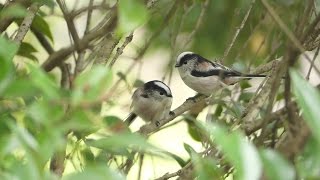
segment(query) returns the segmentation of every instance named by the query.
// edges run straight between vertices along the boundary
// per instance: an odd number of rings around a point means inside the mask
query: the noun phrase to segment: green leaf
[[[290,69],[290,76],[292,80],[292,84],[294,95],[296,96],[298,105],[301,107],[302,111],[302,115],[304,119],[308,125],[318,141],[319,144],[320,142],[320,118],[319,120],[320,114],[320,96],[319,91],[306,81],[296,70],[292,69]]]
[[[198,154],[194,153],[193,152],[192,157],[193,163],[195,167],[195,170],[198,176],[197,179],[202,180],[214,179],[217,180],[224,179],[222,175],[222,173],[218,167],[217,164],[214,159],[208,158],[209,157],[203,158],[201,158]]]
[[[80,101],[94,101],[96,100],[104,94],[111,83],[112,75],[111,71],[105,67],[101,66],[94,66],[91,70],[84,73],[77,77],[75,81],[75,86],[74,90],[72,94],[72,103],[74,104],[78,104],[82,102]]]
[[[65,113],[64,112],[63,106],[59,105],[55,105],[45,100],[41,99],[39,99],[29,106],[27,111],[27,115],[31,117],[34,121],[32,122],[39,124],[51,126],[57,122],[63,117]]]
[[[155,150],[156,148],[147,142],[145,138],[137,134],[129,133],[124,133],[120,134],[115,134],[115,135],[104,138],[96,139],[98,140],[88,139],[87,138],[86,143],[90,146],[109,151],[110,152],[116,152],[120,150],[123,152],[123,150],[128,149],[132,149],[142,151],[146,151]]]
[[[171,153],[167,151],[164,151],[163,153],[169,156],[175,160],[180,166],[181,167],[183,167],[188,163],[182,159],[182,158],[175,154]]]
[[[37,52],[37,51],[33,46],[32,44],[28,43],[22,42],[17,53],[17,55],[19,55],[30,59],[34,61],[38,62],[38,59],[31,53]]]
[[[31,28],[37,30],[37,31],[42,33],[49,38],[52,42],[54,41],[53,38],[52,33],[50,29],[50,27],[46,21],[39,15],[36,15],[31,25]]]
[[[51,8],[53,8],[55,4],[53,0],[32,0],[33,2],[37,2],[45,5]]]
[[[318,179],[313,177],[320,177],[320,173],[319,169],[320,165],[320,145],[315,137],[311,136],[308,140],[305,146],[303,151],[297,160],[297,170],[300,179]]]
[[[90,179],[95,180],[104,180],[108,179],[117,180],[125,180],[125,179],[120,173],[113,171],[107,166],[102,164],[97,164],[99,165],[90,166],[86,167],[82,172],[74,173],[71,174],[66,176],[67,177],[62,178],[62,180],[86,180]]]
[[[267,179],[278,180],[294,180],[295,178],[295,172],[293,167],[282,157],[277,153],[275,151],[269,150],[262,150],[260,154],[261,156],[262,161],[264,165],[264,168],[266,172],[265,175],[269,178]]]
[[[4,37],[0,36],[0,73],[0,96],[6,88],[10,83],[14,75],[15,69],[14,71],[14,66],[12,60],[18,49],[18,47],[16,44],[5,39]]]
[[[0,15],[0,19],[9,18],[21,18],[25,16],[27,11],[26,10],[24,7],[17,3],[14,4],[9,6],[9,7],[2,9]]]
[[[211,141],[219,146],[229,162],[235,167],[237,171],[236,170],[237,179],[259,179],[261,175],[262,171],[262,165],[257,151],[253,144],[247,141],[244,136],[237,132],[229,132],[225,129],[217,125],[214,125],[207,123],[205,125],[198,123],[199,127],[204,130],[210,135],[215,138]]]
[[[60,95],[59,93],[57,84],[51,79],[50,78],[46,72],[45,72],[40,68],[30,64],[28,64],[28,66],[31,72],[30,75],[30,80],[33,85],[43,93],[41,94],[50,99],[59,99]]]
[[[148,17],[148,13],[146,8],[142,0],[120,0],[119,3],[119,14],[118,29],[118,33],[123,34],[123,33],[127,33],[132,31],[139,26],[146,22],[146,21]]]
[[[193,147],[188,144],[184,143],[183,145],[185,150],[187,151],[190,156],[191,156],[192,153],[196,153],[196,152]]]

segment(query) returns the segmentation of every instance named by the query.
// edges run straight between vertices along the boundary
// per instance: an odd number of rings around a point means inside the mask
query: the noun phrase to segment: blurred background
[[[274,60],[281,60],[286,52],[287,36],[266,10],[261,1],[227,0],[223,1],[207,0],[152,0],[148,1],[114,0],[94,0],[92,5],[93,9],[89,31],[99,26],[102,21],[112,13],[118,14],[116,26],[112,31],[89,43],[83,54],[87,72],[97,62],[101,61],[112,71],[112,79],[106,92],[111,93],[103,102],[101,109],[94,111],[103,117],[115,117],[120,120],[126,119],[130,112],[131,96],[134,90],[144,82],[152,80],[161,80],[170,86],[173,96],[173,102],[172,109],[177,108],[188,98],[197,94],[184,84],[174,66],[177,57],[181,52],[188,51],[195,52],[212,61],[218,61],[241,72],[247,73]],[[157,147],[174,154],[187,161],[191,158],[184,144],[191,146],[197,153],[205,150],[204,144],[192,134],[192,124],[185,122],[189,115],[177,117],[173,122],[182,121],[149,136],[148,142]],[[40,9],[37,24],[33,25],[36,30],[41,32],[52,48],[56,51],[74,44],[74,40],[69,30],[63,13],[56,2],[47,0]],[[219,122],[226,118],[228,122],[233,118],[229,111],[242,112],[245,106],[255,94],[263,79],[243,82],[230,88],[230,92],[223,99],[226,103],[217,103],[204,109],[195,118],[200,121],[205,122],[209,115]],[[26,64],[30,63],[39,65],[46,69],[45,65],[52,54],[48,53],[34,32],[29,31],[25,37],[19,51],[14,58],[15,66],[22,75],[30,71]],[[141,179],[154,179],[167,173],[178,171],[181,167],[176,158],[160,157],[151,153],[144,156],[142,167]],[[302,0],[270,0],[270,4],[288,28],[294,32],[297,21],[303,14],[306,1]],[[80,38],[86,35],[87,11],[84,10],[91,1],[68,0],[63,2],[65,8],[70,14],[74,14],[73,21],[76,30]],[[319,76],[313,71],[308,75],[310,63],[302,56],[296,65],[301,71],[304,76],[309,76],[309,82],[314,85],[319,84]],[[78,159],[76,156],[66,161],[64,177],[82,169],[83,165],[83,157]],[[1,10],[1,17],[5,18],[14,15],[20,18],[26,15],[26,8],[18,6],[5,13]],[[64,62],[74,71],[79,55],[76,51],[65,57]],[[2,35],[9,38],[15,36],[19,24],[18,20],[6,28]],[[79,146],[82,150],[87,148],[85,143],[77,141],[73,136],[69,138],[67,152],[72,152],[75,146]],[[61,71],[58,67],[48,70],[50,78],[59,85],[61,78]],[[135,162],[127,177],[129,179],[137,179],[140,170],[140,164]],[[277,95],[278,99],[272,109],[276,110],[283,107],[283,85]],[[87,139],[97,139],[110,131],[103,128],[92,134],[86,135]],[[130,126],[132,133],[140,129],[145,123],[140,118]],[[308,56],[313,57],[316,52],[315,47],[306,48]],[[22,112],[16,112],[14,116],[22,122],[26,115]],[[126,44],[122,54],[116,49],[127,43],[127,39],[132,34],[132,41]],[[90,153],[97,157],[99,150],[94,147],[90,147]],[[314,12],[318,13],[319,1],[314,1]],[[231,99],[239,103],[233,104],[228,111],[226,106],[230,105]],[[117,161],[124,160],[120,158],[116,161],[111,163],[110,167],[116,167]],[[4,0],[0,0],[1,5],[8,3]],[[318,59],[314,61],[318,68],[319,64]],[[225,177],[232,179],[232,175]],[[113,47],[111,51],[107,49]]]

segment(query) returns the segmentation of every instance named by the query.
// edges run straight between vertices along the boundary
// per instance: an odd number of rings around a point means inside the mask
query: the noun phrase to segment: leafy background
[[[187,98],[193,96],[194,92],[184,85],[173,66],[177,55],[184,51],[194,51],[212,60],[216,58],[224,64],[243,72],[248,72],[277,58],[283,59],[290,54],[288,35],[278,25],[270,15],[262,1],[251,1],[232,0],[226,1],[182,0],[137,1],[128,0],[112,1],[92,1],[96,7],[92,14],[90,28],[86,28],[87,19],[86,10],[76,14],[77,10],[88,7],[89,1],[67,1],[35,0],[26,2],[14,1],[7,7],[5,1],[1,1],[0,24],[1,35],[0,42],[0,179],[58,179],[62,175],[61,179],[126,179],[155,179],[177,171],[182,168],[182,174],[186,176],[190,170],[193,176],[199,179],[258,179],[262,177],[272,179],[319,179],[320,156],[319,111],[320,96],[318,89],[314,87],[319,81],[319,75],[316,70],[312,70],[308,83],[306,76],[310,64],[303,56],[287,70],[291,76],[283,81],[291,82],[291,93],[282,83],[276,91],[276,99],[272,104],[272,114],[284,106],[284,95],[286,91],[293,94],[290,100],[295,103],[299,128],[295,130],[287,111],[284,117],[273,117],[267,113],[267,101],[254,119],[256,123],[263,119],[277,119],[248,134],[238,127],[244,112],[257,93],[257,89],[264,80],[244,81],[233,87],[207,107],[201,108],[200,112],[193,114],[193,110],[177,118],[166,127],[146,138],[135,133],[144,124],[139,118],[129,130],[122,122],[130,111],[130,96],[135,88],[143,82],[155,79],[163,80],[170,86],[174,96],[173,108],[180,106]],[[273,0],[268,2],[290,30],[294,33],[309,4],[314,5],[303,32],[317,19],[319,2],[296,0]],[[76,42],[67,17],[71,18],[80,38],[97,29],[102,29],[99,23],[108,23],[104,17],[116,17],[116,23],[110,29],[88,43],[83,43],[84,48],[75,49],[68,56],[61,56],[62,63],[57,63],[52,70],[45,67],[46,62],[64,48],[73,46]],[[294,156],[290,157],[275,145],[284,137],[292,135],[298,141],[299,133],[312,131],[311,136],[306,135]],[[18,29],[24,18],[28,16],[27,7],[37,2],[42,5],[37,13],[23,42],[14,42]],[[303,45],[310,57],[317,56],[317,34]],[[229,53],[225,54],[237,30],[240,32]],[[252,5],[248,18],[241,29],[242,22]],[[83,62],[86,66],[78,71],[78,62]],[[127,42],[123,53],[118,49]],[[2,25],[10,19],[11,23],[7,26]],[[131,160],[133,167],[126,168]],[[44,38],[47,45],[40,41]],[[294,142],[289,147],[296,147]],[[65,16],[63,10],[69,13]],[[316,57],[315,64],[319,64]]]

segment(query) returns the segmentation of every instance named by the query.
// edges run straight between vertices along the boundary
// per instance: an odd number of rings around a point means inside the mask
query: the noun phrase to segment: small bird
[[[132,113],[126,118],[125,123],[129,126],[134,120],[138,116],[142,118],[146,122],[154,122],[165,118],[169,115],[172,103],[172,94],[170,88],[166,84],[162,82],[157,80],[153,80],[146,83],[141,87],[135,90],[132,97],[132,103],[131,105]]]
[[[261,77],[265,77],[268,75],[262,75],[244,74],[215,62],[212,62],[205,58],[195,53],[191,52],[182,52],[177,58],[175,67],[177,67],[180,75],[185,84],[197,92],[205,95],[210,96],[214,92],[222,88],[227,86],[225,85],[230,85],[234,82],[235,78],[250,78]]]

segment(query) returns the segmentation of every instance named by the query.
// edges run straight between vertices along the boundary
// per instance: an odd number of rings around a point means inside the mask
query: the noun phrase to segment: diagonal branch
[[[21,44],[25,36],[29,30],[35,16],[40,7],[40,4],[38,3],[33,3],[29,8],[28,12],[21,24],[16,35],[13,40],[15,42],[19,45]]]

